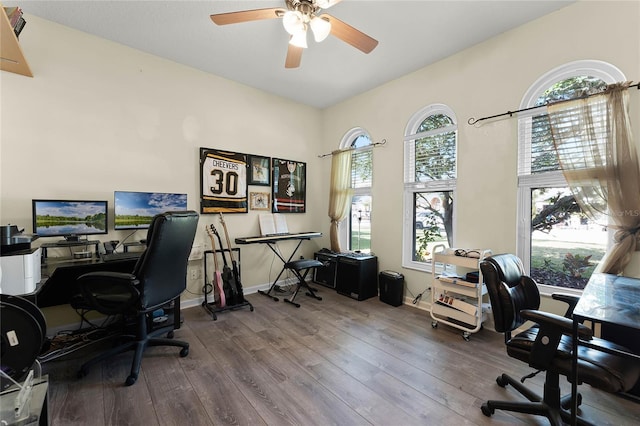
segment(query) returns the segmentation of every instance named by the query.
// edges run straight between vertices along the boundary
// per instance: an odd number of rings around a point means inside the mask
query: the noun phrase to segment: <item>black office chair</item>
[[[155,216],[148,230],[146,250],[142,254],[132,273],[106,272],[91,272],[78,277],[78,284],[86,306],[106,315],[121,314],[125,316],[135,316],[136,329],[135,334],[124,336],[126,342],[103,353],[84,364],[78,374],[79,378],[85,376],[89,366],[127,350],[135,350],[130,374],[125,381],[126,385],[132,385],[137,380],[144,350],[148,346],[165,345],[181,347],[180,357],[188,356],[189,343],[165,338],[155,337],[165,333],[172,338],[174,329],[180,326],[179,297],[186,287],[187,263],[194,239],[198,221],[198,214],[193,211],[163,213]],[[154,330],[153,313],[173,303],[174,321],[165,326]]]
[[[490,417],[496,409],[546,416],[552,425],[561,425],[570,422],[570,395],[560,396],[559,375],[571,377],[572,355],[572,313],[578,301],[577,297],[564,294],[554,294],[552,298],[568,303],[568,308],[564,317],[539,311],[540,295],[536,282],[524,274],[524,268],[519,258],[510,254],[500,254],[484,260],[480,265],[491,303],[496,332],[503,332],[508,355],[527,363],[538,371],[546,371],[543,397],[528,389],[518,380],[503,374],[496,379],[497,384],[502,387],[510,385],[529,400],[528,402],[500,401],[489,400],[481,406],[482,412]],[[617,393],[631,389],[640,375],[640,363],[601,351],[579,345],[578,356],[578,383],[586,383],[608,392]],[[593,337],[591,329],[579,323],[578,331],[579,337],[603,347],[623,349],[615,344]],[[511,333],[527,321],[533,321],[534,325],[512,337]],[[587,420],[577,417],[578,424],[586,425],[590,424]],[[578,405],[582,401],[579,394]]]

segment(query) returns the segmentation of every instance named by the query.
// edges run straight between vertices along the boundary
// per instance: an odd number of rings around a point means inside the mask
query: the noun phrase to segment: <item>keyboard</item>
[[[141,256],[142,252],[115,252],[113,253],[105,254],[101,254],[100,256],[103,262],[107,262],[123,260],[133,260],[137,259]]]

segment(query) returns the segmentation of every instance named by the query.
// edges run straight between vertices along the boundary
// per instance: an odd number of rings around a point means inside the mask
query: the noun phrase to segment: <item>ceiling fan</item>
[[[252,21],[281,18],[285,29],[291,35],[285,63],[285,68],[296,68],[300,65],[303,48],[307,48],[307,29],[311,28],[315,41],[319,42],[323,40],[330,34],[349,44],[365,53],[371,52],[377,45],[378,41],[340,20],[328,14],[317,15],[322,9],[326,9],[340,2],[342,0],[285,0],[286,8],[267,8],[223,13],[210,15],[211,20],[218,25],[224,25]]]

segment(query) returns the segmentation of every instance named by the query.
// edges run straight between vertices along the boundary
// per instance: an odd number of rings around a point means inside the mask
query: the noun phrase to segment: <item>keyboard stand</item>
[[[292,260],[303,241],[322,236],[321,232],[305,232],[303,233],[290,233],[285,235],[277,236],[250,237],[236,238],[235,242],[238,244],[266,244],[283,263],[282,269],[267,291],[258,290],[258,293],[266,296],[277,302],[279,298],[272,295],[272,292],[276,289],[278,281],[287,268],[286,265]],[[287,260],[275,247],[275,244],[279,241],[284,241],[286,240],[298,240],[297,244]]]
[[[285,265],[289,263],[294,256],[301,244],[303,240],[301,238],[287,260],[282,256],[278,250],[276,250],[273,243],[269,242],[266,243],[268,247],[272,250],[283,263],[283,266],[280,272],[269,288],[268,291],[258,290],[258,293],[266,296],[277,302],[279,298],[274,296],[271,294],[275,289],[277,285],[278,281],[282,275],[287,269]]]

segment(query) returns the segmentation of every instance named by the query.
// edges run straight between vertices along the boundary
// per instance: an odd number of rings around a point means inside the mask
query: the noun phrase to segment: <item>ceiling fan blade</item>
[[[319,17],[321,18],[328,19],[331,24],[331,34],[365,53],[369,53],[378,45],[378,41],[340,20],[328,14],[324,14]]]
[[[266,8],[264,9],[260,9],[231,12],[210,15],[211,20],[218,25],[224,25],[245,22],[260,20],[280,18],[284,14],[286,10],[282,8]]]
[[[285,68],[296,68],[300,66],[301,61],[301,57],[304,49],[303,48],[288,44],[287,56],[285,63]]]

